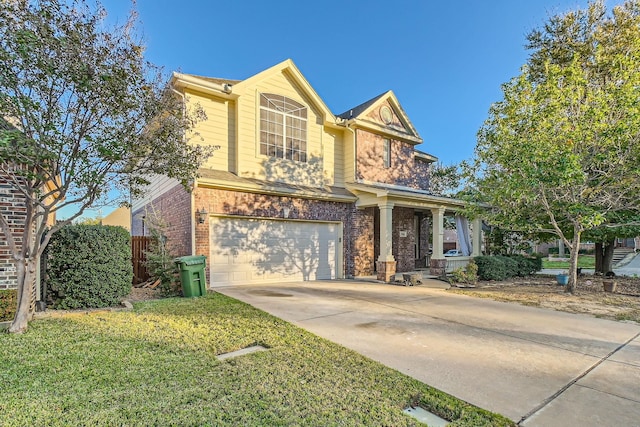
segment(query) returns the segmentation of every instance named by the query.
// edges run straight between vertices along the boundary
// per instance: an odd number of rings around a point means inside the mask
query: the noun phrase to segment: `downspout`
[[[196,255],[196,225],[195,214],[196,210],[195,205],[195,193],[197,186],[197,178],[193,178],[192,188],[190,194],[190,207],[191,241],[191,255],[194,256]]]
[[[342,121],[338,123],[337,124],[344,127],[349,131],[350,131],[353,136],[353,181],[356,182],[356,178],[357,174],[356,172],[357,162],[356,163],[357,157],[357,144],[356,131],[350,127],[348,121],[350,119],[342,119]]]
[[[195,219],[195,191],[197,187],[197,178],[193,178],[190,194],[190,210],[189,215],[191,240],[191,256],[196,255],[196,242]],[[181,92],[177,90],[172,86],[171,91],[178,95],[182,100],[183,114],[187,113],[186,112],[186,100],[185,95]],[[183,135],[184,142],[186,145],[186,135]]]
[[[356,150],[357,146],[356,145],[356,131],[349,127],[348,119],[343,119],[338,125],[343,126],[353,135],[353,177],[354,183],[356,178],[356,157],[357,159]],[[346,261],[347,260],[343,259],[342,264],[342,277],[346,277],[353,278],[354,272],[355,271],[351,271],[347,277],[346,272]],[[345,249],[343,245],[343,253],[344,255]],[[347,181],[346,177],[344,181]],[[351,242],[351,246],[354,244]]]

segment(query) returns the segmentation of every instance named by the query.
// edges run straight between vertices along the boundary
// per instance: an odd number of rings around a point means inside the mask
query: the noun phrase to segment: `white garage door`
[[[210,286],[221,286],[233,284],[245,284],[271,282],[330,279],[336,278],[338,257],[340,224],[336,223],[311,222],[280,220],[231,218],[210,218],[211,242],[210,267]]]

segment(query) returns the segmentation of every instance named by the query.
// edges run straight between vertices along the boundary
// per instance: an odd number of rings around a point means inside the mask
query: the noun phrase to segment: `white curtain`
[[[470,238],[469,231],[469,227],[468,218],[460,216],[455,216],[457,236],[460,248],[464,256],[470,256],[472,252],[472,244]]]

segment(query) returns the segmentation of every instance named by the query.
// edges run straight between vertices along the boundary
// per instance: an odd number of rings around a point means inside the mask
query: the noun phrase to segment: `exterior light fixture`
[[[207,218],[208,214],[208,212],[203,208],[200,210],[196,211],[196,215],[197,221],[199,224],[204,224]]]

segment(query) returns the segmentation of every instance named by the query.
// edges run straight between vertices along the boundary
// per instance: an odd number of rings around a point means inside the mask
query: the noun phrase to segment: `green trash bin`
[[[185,256],[175,259],[180,275],[183,294],[186,297],[194,297],[206,295],[206,285],[205,274],[206,256]]]

